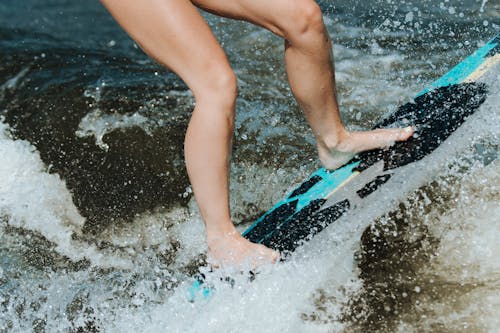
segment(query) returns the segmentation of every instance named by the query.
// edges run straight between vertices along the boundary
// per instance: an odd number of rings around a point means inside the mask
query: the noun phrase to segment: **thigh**
[[[321,21],[321,12],[318,6],[314,0],[191,0],[195,5],[205,10],[221,16],[235,19],[244,20],[263,27],[286,39],[290,39],[290,34],[308,28],[303,24],[306,19],[319,15]]]
[[[226,56],[210,29],[195,6],[188,0],[101,0],[117,21],[141,47],[145,52],[163,65],[177,73],[196,94],[196,90],[202,90],[207,83],[221,70],[230,69]]]

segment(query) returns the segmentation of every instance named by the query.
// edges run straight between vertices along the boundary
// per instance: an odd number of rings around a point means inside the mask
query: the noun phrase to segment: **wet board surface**
[[[500,63],[500,35],[497,35],[483,46],[417,95],[412,103],[406,104],[375,126],[374,128],[416,126],[415,136],[404,142],[398,142],[389,148],[370,151],[359,154],[343,166],[335,170],[319,169],[244,231],[243,236],[255,243],[263,244],[282,253],[284,260],[298,247],[338,219],[362,200],[370,200],[370,196],[390,180],[395,170],[419,161],[432,153],[484,103],[488,93],[488,86],[479,80],[491,69]],[[210,288],[202,288],[203,278],[199,278],[190,290],[192,300],[200,290],[204,296],[210,295]]]

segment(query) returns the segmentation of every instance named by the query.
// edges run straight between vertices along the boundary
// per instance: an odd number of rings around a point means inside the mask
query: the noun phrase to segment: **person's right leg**
[[[186,135],[185,146],[186,166],[198,205],[205,224],[209,258],[217,265],[237,265],[247,263],[253,266],[275,261],[279,257],[277,253],[261,245],[254,244],[245,239],[237,232],[230,218],[229,206],[228,165],[233,133],[234,111],[237,87],[236,80],[225,55],[209,28],[194,5],[189,0],[102,0],[103,3],[122,26],[141,46],[149,55],[178,74],[194,93],[196,105],[192,115]]]
[[[323,165],[329,169],[335,169],[349,160],[352,155],[362,151],[388,146],[396,141],[408,139],[412,135],[413,129],[379,129],[374,131],[358,132],[350,132],[345,129],[340,116],[336,95],[335,82],[330,39],[323,22],[321,10],[314,0],[192,0],[195,4],[204,9],[220,15],[248,21],[264,27],[285,39],[285,51],[286,69],[291,88],[307,119],[313,131],[317,141],[319,157]]]

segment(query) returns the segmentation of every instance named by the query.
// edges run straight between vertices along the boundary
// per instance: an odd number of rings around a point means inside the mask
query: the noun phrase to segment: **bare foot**
[[[361,132],[345,132],[340,139],[336,139],[332,145],[327,142],[323,145],[318,145],[318,151],[319,157],[324,167],[331,170],[338,168],[350,160],[355,155],[363,151],[389,147],[397,141],[405,141],[413,135],[414,129],[411,126],[404,128],[376,129],[376,130]]]
[[[275,263],[279,257],[279,253],[271,249],[259,244],[253,243],[244,238],[236,231],[213,237],[207,237],[208,251],[207,256],[209,264],[216,268],[222,267],[229,268],[237,268],[254,269],[260,266],[271,263]]]

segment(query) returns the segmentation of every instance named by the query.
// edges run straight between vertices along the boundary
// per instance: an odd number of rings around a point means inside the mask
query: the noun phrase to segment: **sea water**
[[[483,106],[442,148],[427,159],[425,167],[393,176],[408,179],[406,188],[391,180],[368,201],[336,222],[296,252],[289,261],[263,269],[251,284],[245,276],[236,276],[233,285],[219,281],[224,272],[209,274],[209,279],[216,287],[212,297],[189,302],[187,292],[195,273],[204,269],[204,230],[186,174],[182,154],[183,137],[194,101],[187,87],[176,77],[153,62],[122,31],[98,2],[56,0],[47,2],[3,0],[0,9],[0,332],[497,332],[500,325],[500,275],[498,238],[500,234],[499,102],[499,92],[492,92]],[[342,115],[351,130],[368,129],[498,32],[500,7],[495,1],[356,1],[320,1],[332,40]],[[283,63],[283,42],[272,34],[249,24],[205,15],[237,74],[239,91],[231,172],[231,202],[233,219],[241,231],[319,166],[311,133],[287,86]]]

